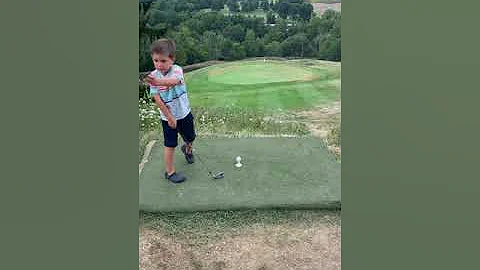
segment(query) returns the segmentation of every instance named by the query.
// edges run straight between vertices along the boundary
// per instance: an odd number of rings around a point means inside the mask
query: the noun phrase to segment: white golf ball
[[[241,161],[241,157],[239,156],[237,156],[236,159],[237,162],[240,162]]]

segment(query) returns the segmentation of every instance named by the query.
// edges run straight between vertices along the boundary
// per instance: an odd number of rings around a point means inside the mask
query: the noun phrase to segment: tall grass
[[[238,106],[212,107],[193,107],[192,112],[194,115],[194,123],[196,131],[199,136],[218,135],[253,135],[257,134],[268,135],[291,135],[302,136],[310,133],[307,127],[304,123],[276,121],[270,117],[271,111],[264,111],[257,109],[237,107]],[[139,128],[140,132],[139,137],[139,159],[143,155],[143,151],[146,144],[149,140],[162,138],[162,129],[160,119],[160,111],[154,103],[139,99]]]

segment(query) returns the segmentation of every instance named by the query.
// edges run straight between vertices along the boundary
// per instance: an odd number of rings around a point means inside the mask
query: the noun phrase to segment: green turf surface
[[[252,109],[273,110],[307,109],[334,101],[340,100],[340,65],[315,60],[289,61],[258,60],[256,61],[239,61],[207,67],[187,73],[186,78],[189,95],[193,107],[223,107],[227,105],[252,108]]]
[[[258,62],[245,63],[240,65],[231,65],[223,67],[222,69],[216,68],[209,70],[208,75],[208,80],[212,82],[228,84],[239,84],[243,85],[250,84],[261,84],[279,82],[312,80],[313,72],[305,68],[273,62],[266,62],[264,63]]]
[[[199,138],[195,145],[197,157],[196,164],[188,165],[179,150],[176,151],[176,164],[177,170],[182,172],[189,178],[186,182],[179,184],[173,184],[164,179],[163,148],[161,141],[156,143],[146,164],[140,176],[139,202],[141,210],[154,212],[171,211],[186,211],[261,208],[325,208],[338,207],[340,203],[340,165],[330,156],[320,140],[312,138],[254,138],[234,139],[230,138],[204,139]],[[225,172],[225,179],[213,180],[208,174],[209,170]],[[243,167],[239,169],[233,166],[236,155],[242,156]]]

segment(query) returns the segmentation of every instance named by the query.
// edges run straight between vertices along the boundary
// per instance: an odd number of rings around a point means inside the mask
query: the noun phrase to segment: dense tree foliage
[[[173,38],[177,44],[177,62],[182,65],[187,65],[210,60],[237,60],[248,57],[270,56],[289,57],[306,57],[337,61],[341,61],[340,38],[340,13],[329,9],[321,16],[315,16],[312,5],[304,0],[280,0],[275,2],[267,0],[159,0],[155,1],[140,1],[139,13],[140,71],[153,69],[149,53],[149,47],[152,41],[161,37]],[[264,14],[264,18],[251,16],[252,12]]]

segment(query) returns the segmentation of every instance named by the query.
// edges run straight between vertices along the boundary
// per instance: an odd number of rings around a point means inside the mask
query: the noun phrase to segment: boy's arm
[[[160,109],[161,111],[166,117],[169,123],[169,124],[172,128],[176,128],[176,120],[171,113],[169,109],[165,104],[158,94],[157,94],[153,96],[155,101],[155,102]]]
[[[159,86],[170,87],[180,84],[180,80],[176,78],[155,78],[148,76],[146,78],[146,82],[150,84],[158,87]]]
[[[160,109],[163,114],[169,119],[174,119],[174,118],[170,111],[163,101],[160,97],[159,89],[150,83],[150,96],[154,98],[155,102]],[[155,78],[153,74],[151,73],[145,77],[145,80],[151,79]]]
[[[155,101],[155,102],[162,112],[167,118],[169,118],[173,117],[170,111],[158,94],[153,96]]]
[[[155,86],[173,87],[173,86],[181,84],[185,84],[184,79],[183,69],[179,66],[175,66],[173,70],[173,77],[161,78],[156,78],[152,76],[147,76],[146,81]]]

